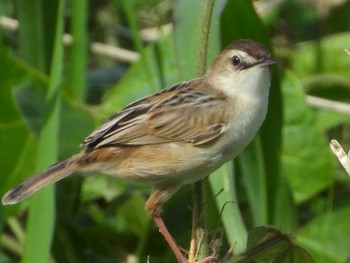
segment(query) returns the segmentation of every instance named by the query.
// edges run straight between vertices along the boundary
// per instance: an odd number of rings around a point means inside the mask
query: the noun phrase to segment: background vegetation
[[[298,0],[256,1],[239,0],[231,1],[217,0],[214,7],[210,33],[208,56],[209,63],[224,45],[237,38],[251,38],[268,45],[279,62],[274,71],[268,116],[257,138],[235,161],[224,166],[210,177],[206,190],[206,204],[209,235],[221,255],[236,240],[235,252],[244,252],[248,231],[255,226],[270,225],[294,235],[296,243],[310,252],[316,262],[350,262],[350,179],[340,167],[328,147],[329,138],[337,138],[346,148],[349,144],[350,58],[343,50],[350,47],[350,1],[302,1]],[[0,5],[0,195],[30,175],[59,159],[63,159],[78,151],[80,142],[104,119],[135,99],[196,75],[197,53],[203,0],[141,0],[83,1],[46,0],[16,1],[1,0]],[[98,175],[83,178],[72,177],[38,193],[18,205],[8,207],[0,206],[0,262],[65,262],[146,262],[149,255],[149,262],[176,262],[174,257],[143,207],[150,190],[147,186],[133,184]],[[163,216],[170,230],[183,248],[188,249],[191,224],[191,187],[185,186],[165,205]],[[109,53],[109,46],[122,48],[134,52],[120,55]],[[74,40],[73,44],[64,44],[62,40],[63,33],[71,34]],[[19,24],[8,23],[4,17],[15,18]],[[151,37],[149,28],[153,28],[158,36]],[[65,36],[65,43],[72,42]]]

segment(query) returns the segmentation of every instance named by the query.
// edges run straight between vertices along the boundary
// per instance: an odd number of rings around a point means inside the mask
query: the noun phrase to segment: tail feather
[[[54,183],[63,178],[72,174],[74,170],[68,159],[64,161],[57,163],[51,166],[47,169],[40,173],[31,177],[27,180],[14,188],[7,192],[2,199],[2,203],[5,205],[15,204],[19,202],[29,196],[48,185]]]

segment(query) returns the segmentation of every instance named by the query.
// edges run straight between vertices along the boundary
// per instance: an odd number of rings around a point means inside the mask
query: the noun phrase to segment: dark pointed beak
[[[275,64],[276,64],[276,60],[270,56],[264,56],[266,57],[262,57],[257,64],[258,64],[262,66],[269,66]]]

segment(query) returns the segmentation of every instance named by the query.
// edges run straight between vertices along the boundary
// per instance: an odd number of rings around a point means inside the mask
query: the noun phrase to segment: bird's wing
[[[187,142],[197,145],[203,144],[212,141],[221,135],[224,131],[227,120],[225,116],[224,106],[226,98],[223,94],[205,86],[200,78],[188,82],[184,82],[145,98],[139,100],[129,105],[113,116],[88,136],[84,141],[82,145],[86,150],[115,145],[136,145],[155,144],[167,142]]]

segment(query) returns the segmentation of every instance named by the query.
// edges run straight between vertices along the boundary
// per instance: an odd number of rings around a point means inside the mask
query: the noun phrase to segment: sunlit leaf
[[[347,262],[350,258],[349,243],[350,227],[349,220],[350,208],[348,206],[343,208],[334,210],[336,211],[326,213],[317,217],[302,228],[297,238],[298,243],[308,250],[314,257],[317,263],[334,263]]]
[[[331,154],[329,150],[328,144],[321,130],[318,128],[316,115],[304,100],[304,96],[303,91],[296,77],[290,73],[286,73],[283,79],[282,83],[284,98],[284,106],[285,112],[283,134],[282,176],[286,176],[291,186],[295,200],[298,202],[304,201],[313,196],[331,184],[333,180],[332,173],[334,168]]]
[[[301,262],[306,263],[315,263],[311,255],[304,249],[299,246],[293,244],[293,241],[290,235],[283,233],[277,229],[270,227],[256,227],[249,232],[247,244],[247,251],[233,258],[230,262],[235,263],[253,263],[257,262],[262,263],[297,263]]]

